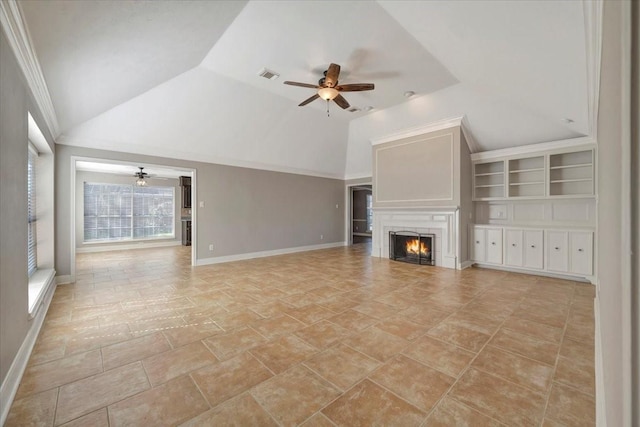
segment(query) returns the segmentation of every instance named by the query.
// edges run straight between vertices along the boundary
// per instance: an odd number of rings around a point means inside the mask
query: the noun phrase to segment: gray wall
[[[28,319],[27,238],[27,180],[26,173],[28,142],[27,114],[29,110],[41,129],[48,143],[53,146],[52,139],[46,130],[41,114],[35,107],[14,56],[3,32],[0,37],[0,236],[0,381],[4,382],[9,369],[32,324]]]
[[[631,425],[627,416],[631,397],[626,386],[629,382],[627,343],[629,338],[628,320],[624,319],[625,305],[630,303],[627,287],[631,285],[625,282],[623,271],[625,264],[623,257],[630,256],[622,251],[623,243],[630,229],[623,219],[624,204],[623,199],[624,178],[622,174],[624,162],[630,160],[624,158],[623,151],[628,141],[623,141],[622,126],[623,113],[621,48],[623,13],[623,2],[604,2],[602,63],[600,89],[598,127],[598,258],[597,262],[600,335],[604,386],[598,393],[604,393],[606,408],[606,421],[609,426]]]
[[[631,230],[640,230],[640,5],[637,1],[632,4],[632,56],[633,60],[631,102],[631,123],[632,175],[631,188],[635,189],[635,197],[632,193],[632,219]],[[634,318],[632,322],[633,352],[632,356],[633,364],[632,376],[633,380],[632,385],[633,391],[631,402],[640,402],[640,232],[631,233],[632,241],[632,250],[636,257],[632,261],[632,274],[631,283],[636,285],[632,289],[633,306],[632,311]],[[640,425],[640,405],[635,404],[632,425]]]
[[[82,171],[77,171],[76,180],[76,247],[80,248],[85,246],[94,248],[101,245],[105,245],[112,246],[120,244],[132,244],[131,240],[120,242],[91,243],[87,245],[84,244],[84,223],[83,219],[84,211],[84,182],[95,183],[128,184],[134,184],[136,178],[127,176],[105,173]],[[175,194],[175,207],[174,211],[175,221],[174,225],[175,235],[175,239],[153,239],[153,241],[164,240],[181,240],[181,189],[178,179],[160,179],[146,178],[149,186],[173,187]]]
[[[344,217],[345,183],[340,180],[210,164],[61,145],[56,145],[56,211],[57,215],[56,268],[58,275],[70,275],[70,234],[71,225],[69,187],[72,156],[143,163],[197,169],[196,204],[204,201],[204,208],[194,207],[197,212],[197,256],[199,260],[215,257],[330,243],[344,242]],[[209,244],[214,244],[214,252],[208,250]]]

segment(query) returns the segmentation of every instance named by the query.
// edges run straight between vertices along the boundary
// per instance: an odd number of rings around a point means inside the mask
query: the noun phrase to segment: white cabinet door
[[[524,261],[523,266],[528,268],[543,269],[543,230],[529,230],[524,232],[524,240],[523,244],[524,248]]]
[[[592,271],[593,233],[589,232],[570,232],[570,272],[572,273],[588,275],[592,275]]]
[[[548,231],[547,236],[547,269],[551,271],[565,272],[569,272],[569,261],[568,257],[569,253],[568,246],[568,232],[560,231]]]
[[[502,254],[503,256],[502,237],[502,229],[486,229],[486,239],[487,243],[486,256],[486,261],[490,263],[499,264],[503,264]]]
[[[486,231],[485,229],[473,227],[472,229],[471,244],[471,259],[478,262],[486,262]]]
[[[523,230],[514,230],[506,229],[505,232],[505,241],[506,245],[505,250],[505,265],[517,266],[519,267],[523,266]]]

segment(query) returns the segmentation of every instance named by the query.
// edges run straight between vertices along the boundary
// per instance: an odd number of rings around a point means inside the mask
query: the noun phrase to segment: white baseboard
[[[503,271],[526,274],[568,280],[588,283],[593,284],[589,279],[582,276],[575,276],[564,274],[558,274],[542,270],[533,270],[508,266],[492,264],[478,263],[472,260],[472,263],[478,267]]]
[[[337,242],[324,244],[296,247],[272,250],[233,255],[199,259],[196,262],[196,266],[208,265],[222,263],[272,256],[317,250],[345,246],[346,242]]]
[[[604,379],[603,366],[602,343],[600,332],[600,321],[599,298],[597,292],[594,301],[595,335],[595,381],[596,403],[596,426],[601,427],[605,427],[607,426],[605,398],[604,393]]]
[[[472,266],[475,263],[472,261],[465,261],[460,264],[460,270],[463,270]]]
[[[55,279],[57,285],[64,284],[70,284],[75,282],[75,279],[73,275],[60,275],[55,277],[56,281]]]
[[[31,326],[7,373],[5,378],[0,388],[0,425],[4,425],[6,421],[10,408],[17,391],[39,333],[43,323],[54,293],[56,286],[50,284],[46,292],[41,305],[37,310],[34,317],[31,321]]]
[[[76,253],[92,253],[114,251],[136,249],[145,249],[157,247],[180,246],[182,241],[174,240],[169,241],[149,241],[123,244],[101,245],[89,245],[76,248]]]

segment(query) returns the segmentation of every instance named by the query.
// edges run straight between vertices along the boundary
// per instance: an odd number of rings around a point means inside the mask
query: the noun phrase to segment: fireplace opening
[[[425,265],[435,265],[435,234],[423,234],[407,231],[401,231],[393,232],[389,232],[389,255],[390,259],[403,262]]]

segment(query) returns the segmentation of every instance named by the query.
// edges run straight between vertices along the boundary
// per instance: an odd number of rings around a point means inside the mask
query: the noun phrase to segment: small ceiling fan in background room
[[[300,103],[299,106],[304,106],[317,99],[321,98],[327,101],[327,113],[329,116],[329,101],[333,100],[337,104],[343,109],[347,109],[350,105],[346,99],[339,92],[345,92],[368,91],[375,88],[373,83],[357,83],[340,85],[338,80],[340,72],[340,65],[331,63],[328,69],[324,73],[324,77],[319,80],[317,85],[289,81],[285,81],[284,84],[295,86],[317,89],[317,93]]]
[[[147,182],[144,178],[149,178],[153,176],[143,171],[144,167],[139,167],[140,170],[134,174],[134,178],[135,176],[137,178],[136,183],[137,186],[147,186]]]

